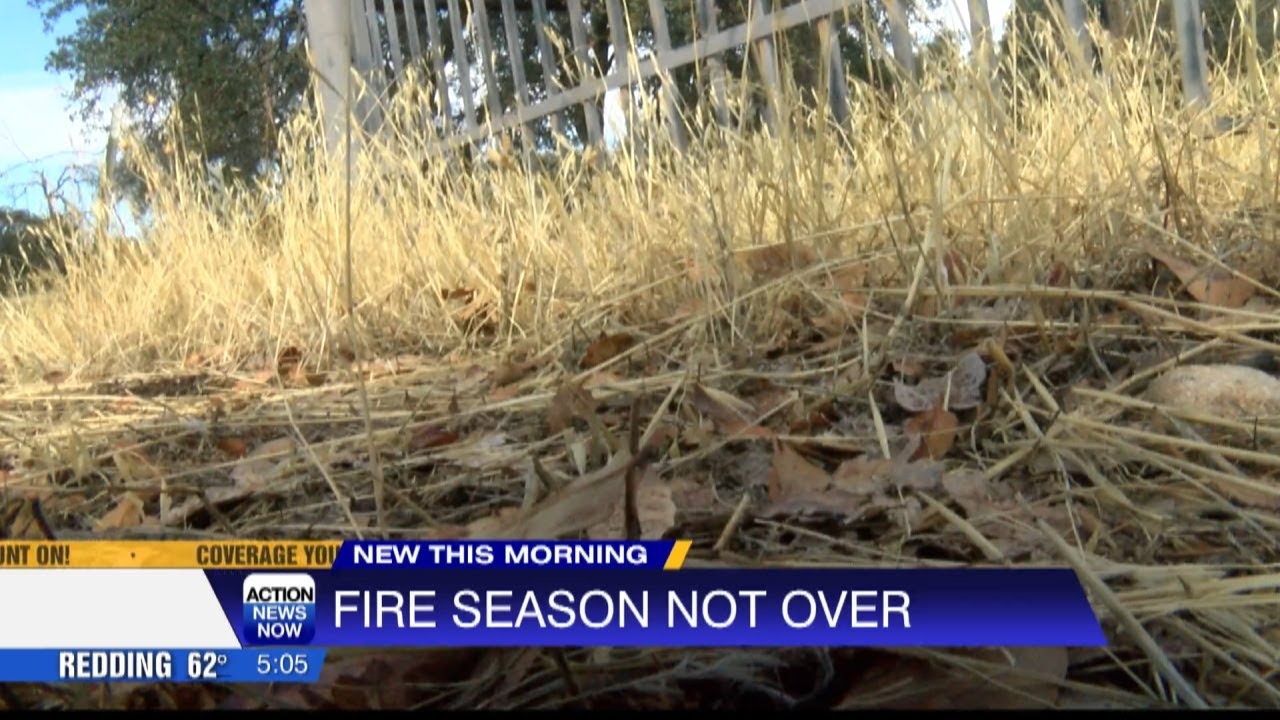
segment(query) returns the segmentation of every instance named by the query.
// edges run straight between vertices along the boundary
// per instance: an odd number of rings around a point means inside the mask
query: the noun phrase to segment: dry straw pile
[[[571,155],[553,170],[529,174],[500,152],[466,172],[433,162],[421,136],[407,131],[368,146],[347,199],[344,168],[312,153],[316,128],[301,117],[274,188],[213,191],[193,166],[156,176],[154,218],[141,245],[100,238],[45,289],[0,304],[6,382],[0,398],[0,528],[7,537],[623,537],[626,533],[694,539],[691,564],[891,566],[1070,565],[1080,572],[1112,644],[1105,650],[982,651],[506,650],[339,655],[315,689],[146,689],[88,696],[46,688],[6,689],[10,702],[476,707],[768,705],[1114,707],[1278,705],[1280,465],[1274,371],[1277,329],[1277,68],[1268,63],[1243,80],[1217,79],[1215,112],[1252,119],[1241,133],[1216,135],[1153,78],[1151,56],[1106,47],[1105,74],[1086,80],[1059,66],[1041,95],[1022,87],[1001,107],[962,71],[943,78],[952,95],[895,104],[855,87],[852,123],[837,129],[821,114],[797,110],[780,138],[727,136],[707,129],[684,157],[655,140],[639,156]]]

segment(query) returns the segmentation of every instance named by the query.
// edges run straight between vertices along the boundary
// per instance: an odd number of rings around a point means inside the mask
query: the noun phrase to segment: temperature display
[[[325,658],[325,650],[310,648],[248,649],[0,649],[0,682],[222,682],[231,683],[254,682],[316,682]]]

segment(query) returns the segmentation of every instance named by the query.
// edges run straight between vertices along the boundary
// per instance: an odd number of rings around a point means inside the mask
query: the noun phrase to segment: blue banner
[[[323,648],[263,648],[257,649],[116,649],[106,650],[72,649],[26,649],[0,650],[0,682],[220,682],[229,683],[284,682],[314,683],[318,680],[326,654]]]
[[[421,569],[464,568],[471,569],[558,568],[575,567],[599,570],[618,569],[676,569],[681,565],[690,543],[686,541],[665,540],[649,541],[615,541],[595,540],[573,541],[505,541],[465,540],[431,541],[414,540],[410,541],[344,541],[332,566],[336,570],[375,567],[382,569]]]
[[[320,572],[263,574],[244,571],[205,571],[229,620],[245,646],[258,646],[308,634],[312,645],[333,647],[418,646],[700,646],[704,647],[767,646],[1102,646],[1107,643],[1075,573],[1068,569],[702,569],[663,571],[648,560],[638,572],[605,572],[586,567],[517,568],[496,572],[440,567],[414,572],[351,568]],[[253,587],[258,598],[287,597],[287,590],[305,585],[289,575],[312,578],[315,592],[304,621],[287,621],[285,610],[246,615],[243,606],[246,588]],[[288,622],[305,622],[309,627],[286,628]],[[668,561],[659,547],[650,554]],[[679,550],[668,542],[667,555]]]

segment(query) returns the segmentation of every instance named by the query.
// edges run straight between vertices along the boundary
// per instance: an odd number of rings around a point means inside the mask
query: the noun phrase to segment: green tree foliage
[[[71,227],[70,221],[65,217],[44,218],[22,209],[10,208],[0,208],[0,289],[7,290],[15,286],[24,286],[33,276],[44,271],[63,271],[63,258],[57,249],[58,243],[66,237]]]
[[[172,149],[174,140],[210,161],[220,161],[232,175],[252,179],[275,157],[279,130],[304,98],[310,83],[303,53],[302,0],[28,0],[43,13],[48,28],[68,13],[82,12],[72,33],[59,38],[47,64],[50,70],[70,73],[74,80],[73,98],[86,118],[100,117],[104,95],[115,90],[128,109],[137,131],[152,150]],[[174,139],[167,131],[180,126],[182,135]]]

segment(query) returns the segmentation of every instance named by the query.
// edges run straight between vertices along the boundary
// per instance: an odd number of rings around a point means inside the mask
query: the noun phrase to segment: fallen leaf
[[[873,696],[876,709],[915,710],[969,709],[991,710],[1053,708],[1057,701],[1061,682],[1065,679],[1068,668],[1068,650],[1060,647],[1014,647],[1001,649],[952,650],[952,663],[897,656],[888,657],[856,678],[842,701],[835,706],[840,709],[861,709]],[[976,662],[982,666],[966,668]]]
[[[244,439],[237,437],[224,437],[217,440],[215,444],[220,450],[229,456],[236,459],[244,457],[248,451],[248,446]]]
[[[557,435],[570,427],[575,418],[582,418],[595,413],[597,404],[591,393],[583,388],[581,383],[570,382],[562,385],[548,404],[546,415],[549,430],[553,435]]]
[[[919,435],[923,441],[921,447],[917,450],[912,459],[919,459],[926,456],[934,460],[938,460],[945,456],[955,443],[958,420],[955,414],[938,405],[928,411],[918,414],[907,420],[903,429],[909,434]]]
[[[831,477],[826,471],[810,462],[785,443],[775,443],[773,459],[767,478],[769,499],[773,501],[779,501],[793,496],[810,495],[826,490],[831,485]]]
[[[141,446],[125,441],[117,445],[117,449],[112,453],[113,461],[123,480],[129,483],[142,483],[158,479],[163,474]]]
[[[485,395],[486,400],[494,403],[506,401],[518,396],[522,390],[518,384],[511,384],[497,387]]]
[[[783,242],[772,245],[741,251],[737,257],[757,279],[775,279],[806,268],[819,262],[817,254],[812,248],[800,244]]]
[[[143,522],[144,515],[143,513],[144,503],[135,493],[126,493],[117,501],[116,505],[99,519],[95,524],[95,530],[99,532],[128,529],[140,526]]]
[[[280,350],[276,359],[276,373],[282,377],[287,377],[291,373],[301,364],[302,358],[302,351],[298,348],[294,346],[289,346]]]
[[[453,301],[470,302],[474,297],[476,293],[475,289],[459,288],[441,289],[441,299],[447,301]]]
[[[636,510],[640,523],[642,540],[658,540],[676,524],[676,506],[673,500],[672,488],[650,467],[636,481]],[[587,529],[587,536],[593,539],[625,539],[625,497],[621,497],[614,504],[613,511],[608,519]]]
[[[602,370],[591,373],[584,379],[582,387],[587,390],[621,383],[625,381],[621,376],[608,370]]]
[[[960,357],[954,370],[941,377],[928,378],[913,386],[908,386],[895,379],[894,386],[895,399],[902,408],[914,413],[922,413],[946,401],[946,408],[960,410],[973,408],[981,403],[983,386],[987,373],[985,364],[978,353],[971,351]]]
[[[492,376],[492,384],[496,387],[502,386],[517,382],[527,376],[543,363],[539,357],[530,360],[516,361],[505,363],[495,370]]]
[[[687,396],[694,408],[714,422],[719,431],[727,435],[757,438],[770,438],[774,436],[773,432],[752,422],[748,417],[755,411],[751,405],[727,393],[695,383],[691,387]]]
[[[515,525],[519,520],[521,513],[520,509],[515,507],[505,507],[499,509],[493,514],[474,521],[467,525],[457,537],[452,539],[496,539],[505,528]],[[436,537],[432,539],[451,539],[442,537]]]
[[[595,472],[575,479],[526,512],[510,525],[489,531],[492,539],[552,539],[578,532],[607,520],[624,489],[626,469],[633,463],[630,454],[625,449],[614,456],[606,466]]]
[[[917,360],[905,358],[893,361],[892,368],[895,372],[905,377],[913,379],[923,376],[926,370],[924,364]]]
[[[989,484],[985,481],[981,473],[966,470],[949,473],[943,476],[941,481],[943,487],[952,498],[971,516],[976,516],[989,508],[990,502],[988,495]]]
[[[1155,259],[1170,269],[1183,284],[1186,291],[1196,300],[1214,306],[1229,308],[1240,308],[1253,296],[1255,289],[1252,283],[1224,269],[1215,266],[1201,268],[1162,251],[1147,242],[1146,250]]]
[[[416,429],[411,436],[407,445],[409,451],[420,451],[450,445],[457,442],[460,438],[456,433],[437,425],[430,425]]]
[[[931,409],[939,400],[934,392],[929,387],[910,386],[895,380],[893,385],[895,401],[904,409],[913,413],[922,413]]]
[[[637,341],[635,337],[627,333],[617,333],[610,335],[603,335],[591,343],[586,349],[580,363],[581,369],[588,369],[599,366],[620,355],[635,346]]]
[[[251,490],[259,490],[265,488],[268,483],[278,477],[279,473],[291,460],[290,456],[297,446],[292,438],[285,437],[264,443],[240,461],[231,471],[231,476],[239,488]]]

